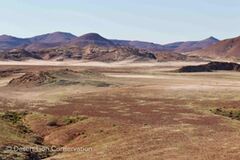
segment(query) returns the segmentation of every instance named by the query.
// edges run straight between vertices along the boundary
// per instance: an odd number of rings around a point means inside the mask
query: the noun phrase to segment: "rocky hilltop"
[[[202,65],[194,66],[187,66],[183,67],[178,70],[180,72],[209,72],[221,70],[234,71],[240,71],[240,65],[236,63],[220,62],[210,62],[210,63]]]
[[[204,49],[197,51],[192,52],[191,54],[196,55],[208,57],[215,58],[240,58],[240,37],[235,37],[237,38],[228,39],[221,41],[205,49]]]

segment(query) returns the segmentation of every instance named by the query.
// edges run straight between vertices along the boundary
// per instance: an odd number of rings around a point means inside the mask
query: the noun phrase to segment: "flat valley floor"
[[[81,160],[140,160],[226,160],[235,160],[240,158],[240,121],[226,116],[215,114],[211,111],[221,108],[228,110],[240,110],[240,74],[236,72],[227,72],[223,71],[204,73],[176,73],[178,68],[189,63],[172,62],[155,65],[120,65],[110,66],[106,65],[56,66],[12,65],[1,64],[1,70],[6,70],[20,68],[22,73],[13,74],[0,78],[0,111],[3,115],[7,111],[21,112],[26,110],[28,114],[23,117],[22,122],[32,133],[17,133],[14,124],[0,119],[0,147],[7,145],[34,145],[26,134],[40,136],[43,140],[42,145],[68,147],[91,147],[90,151],[74,152],[63,152],[49,156],[46,160]],[[30,87],[18,86],[8,86],[9,81],[29,72],[67,70],[91,73],[82,78],[80,74],[77,83],[61,83]],[[76,77],[62,75],[75,82]],[[57,124],[49,125],[49,121],[53,121]],[[199,63],[191,62],[191,65]]]

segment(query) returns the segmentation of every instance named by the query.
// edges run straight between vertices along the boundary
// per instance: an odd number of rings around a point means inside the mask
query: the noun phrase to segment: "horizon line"
[[[22,39],[28,39],[38,36],[46,35],[48,34],[61,33],[72,34],[74,36],[78,37],[88,34],[97,34],[109,40],[115,40],[132,41],[136,41],[150,43],[163,45],[179,42],[189,42],[200,41],[205,40],[210,38],[214,38],[220,41],[230,39],[240,37],[238,36],[225,38],[223,39],[216,38],[215,36],[209,36],[201,39],[195,40],[178,40],[170,42],[164,43],[160,43],[153,41],[143,40],[137,39],[133,39],[111,38],[103,36],[102,35],[101,33],[95,32],[89,32],[79,35],[78,35],[74,33],[72,33],[68,31],[56,31],[52,32],[48,32],[40,34],[32,35],[33,36],[28,36],[24,37],[26,36],[20,37],[22,36],[17,36],[10,34],[0,34],[0,36],[6,36]]]

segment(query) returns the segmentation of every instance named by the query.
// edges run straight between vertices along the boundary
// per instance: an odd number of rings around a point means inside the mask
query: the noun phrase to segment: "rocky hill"
[[[78,37],[76,37],[76,36],[70,33],[60,32],[53,32],[55,33],[50,33],[42,35],[36,36],[28,39],[33,43],[59,43],[68,42]]]
[[[16,48],[23,47],[31,43],[28,39],[17,38],[12,36],[5,35],[1,35],[0,38],[0,50],[8,50]]]
[[[202,50],[193,52],[190,54],[196,55],[209,57],[216,58],[220,57],[223,58],[232,58],[230,57],[240,58],[240,37],[235,37],[237,38],[227,39],[219,42],[214,45]]]
[[[156,58],[158,62],[171,61],[182,61],[187,60],[187,56],[179,53],[173,52],[161,51],[163,52],[159,52],[155,53]]]
[[[56,60],[60,61],[68,59],[83,60],[94,61],[111,62],[115,61],[132,60],[137,60],[135,61],[144,60],[155,60],[156,58],[154,54],[146,52],[142,52],[137,49],[126,47],[115,47],[117,46],[112,47],[108,47],[93,45],[88,45],[84,47],[73,46],[63,47],[64,48],[51,49],[43,50],[39,51],[39,55],[45,60]]]
[[[42,56],[35,52],[30,52],[23,49],[15,49],[8,51],[4,51],[0,52],[0,60],[12,60],[19,61],[31,59],[40,59],[38,60],[43,59],[40,57]]]
[[[135,41],[119,40],[112,40],[116,45],[125,46],[137,48],[143,50],[154,52],[158,52],[166,50],[167,49],[163,48],[165,47],[159,44],[148,42],[139,41]]]
[[[70,42],[71,45],[80,46],[78,47],[83,47],[89,45],[94,45],[98,46],[111,47],[116,45],[112,42],[112,41],[105,38],[96,33],[89,33],[84,35],[83,35],[77,38]]]
[[[198,50],[203,49],[204,49],[217,43],[218,41],[219,43],[219,40],[213,37],[209,37],[209,38],[199,41],[193,41],[181,42],[177,42],[169,44],[168,44],[164,46],[166,50],[168,50],[182,53],[183,52],[189,52]]]

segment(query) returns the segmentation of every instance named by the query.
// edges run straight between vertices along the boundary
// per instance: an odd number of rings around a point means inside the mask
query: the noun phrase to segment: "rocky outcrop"
[[[5,70],[0,70],[0,77],[6,77],[19,73],[21,73],[22,69],[7,69]]]
[[[187,66],[183,67],[178,70],[180,72],[209,72],[221,70],[234,71],[240,71],[240,65],[236,63],[220,62],[210,62],[210,63],[202,65],[194,66]]]
[[[9,83],[8,86],[14,87],[15,86],[21,86],[28,87],[39,86],[50,83],[54,82],[56,78],[52,76],[49,72],[40,72],[38,73],[27,73],[22,76],[21,77],[12,79]]]
[[[0,60],[12,60],[19,61],[31,59],[42,59],[40,55],[38,53],[34,52],[30,52],[23,49],[12,49],[14,50],[0,52]]]

